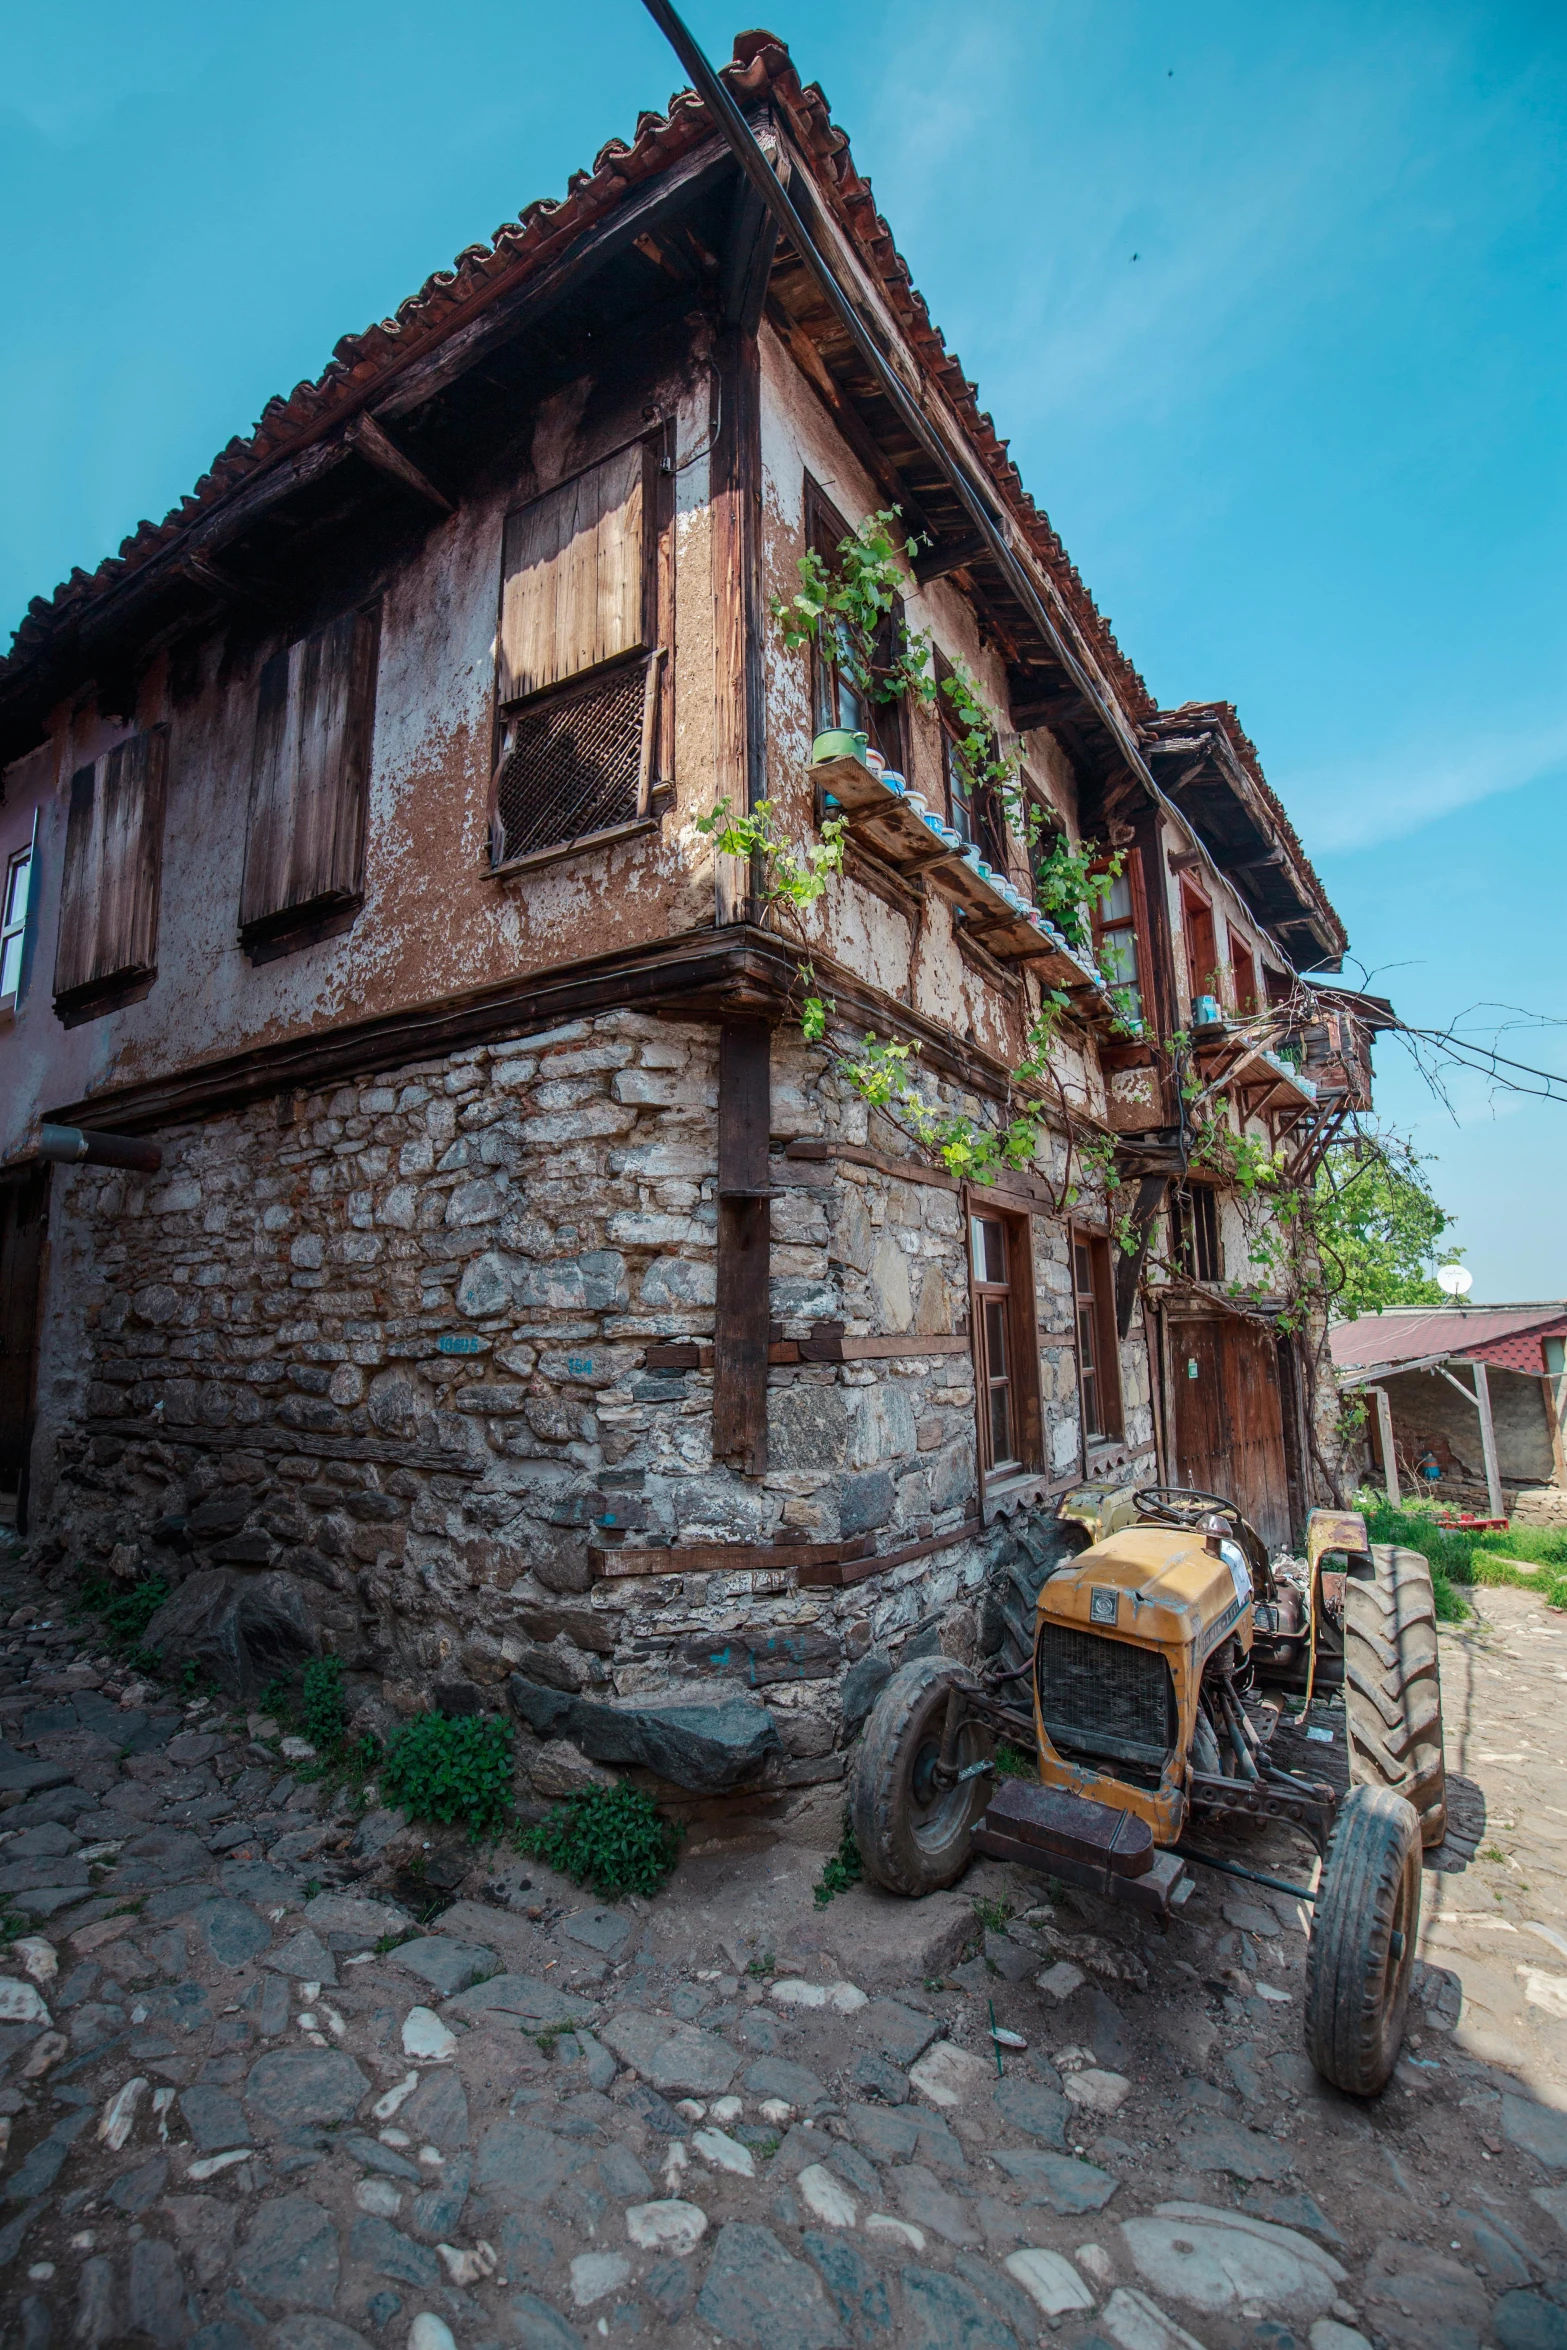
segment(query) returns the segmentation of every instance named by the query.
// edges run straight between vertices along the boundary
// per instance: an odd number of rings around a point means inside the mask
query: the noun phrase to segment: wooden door
[[[0,1183],[0,1499],[7,1515],[14,1509],[18,1528],[25,1533],[27,1467],[32,1428],[36,1365],[37,1319],[48,1184],[48,1169],[31,1170]]]
[[[1232,1500],[1270,1548],[1285,1548],[1291,1539],[1289,1492],[1277,1350],[1272,1332],[1229,1315],[1172,1322],[1169,1329],[1171,1373],[1174,1389],[1175,1476],[1179,1484],[1211,1491]]]

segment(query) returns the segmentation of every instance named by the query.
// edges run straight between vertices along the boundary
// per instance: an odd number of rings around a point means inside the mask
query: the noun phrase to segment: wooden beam
[[[367,412],[351,420],[345,436],[348,444],[372,466],[399,483],[443,515],[449,515],[456,510],[454,504],[392,440]]]
[[[712,567],[716,693],[715,757],[717,794],[739,812],[748,813],[765,794],[766,711],[761,512],[760,361],[758,339],[730,327],[719,334],[713,388],[713,449],[711,461]],[[719,855],[715,860],[716,920],[722,925],[747,921],[761,881],[739,857]]]
[[[1384,1388],[1377,1386],[1367,1390],[1375,1399],[1380,1452],[1388,1501],[1395,1510],[1401,1508],[1401,1496],[1398,1477],[1390,1400]]]
[[[770,1190],[768,1173],[771,1027],[763,1021],[734,1020],[721,1025],[719,1065],[717,1293],[714,1332],[713,1457],[758,1477],[767,1467],[767,1383],[770,1334]]]
[[[937,544],[915,561],[913,568],[917,583],[923,587],[984,556],[989,552],[988,543],[978,532],[970,532]]]
[[[738,182],[722,268],[721,309],[724,325],[752,338],[759,330],[779,234],[778,221],[749,181],[742,175]],[[780,158],[780,176],[787,182],[788,160]]]
[[[1490,1516],[1497,1519],[1505,1517],[1487,1367],[1477,1356],[1472,1363],[1472,1367],[1479,1418]]]

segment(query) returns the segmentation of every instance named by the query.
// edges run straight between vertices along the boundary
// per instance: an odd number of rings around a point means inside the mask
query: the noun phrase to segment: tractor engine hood
[[[1198,1666],[1232,1633],[1246,1650],[1251,1646],[1253,1584],[1240,1546],[1227,1538],[1216,1557],[1200,1533],[1142,1524],[1125,1528],[1084,1552],[1045,1581],[1038,1594],[1038,1614],[1043,1621],[1166,1648],[1193,1645]]]

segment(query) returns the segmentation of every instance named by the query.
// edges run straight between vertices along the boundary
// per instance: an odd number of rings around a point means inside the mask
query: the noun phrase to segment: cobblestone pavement
[[[564,2350],[598,2341],[771,2350],[1017,2350],[1039,2339],[1128,2350],[1351,2350],[1364,2340],[1420,2350],[1547,2350],[1567,2343],[1567,1928],[1561,1904],[1567,1811],[1560,1728],[1567,1631],[1526,1593],[1481,1593],[1481,1616],[1443,1636],[1455,1826],[1427,1875],[1417,2009],[1394,2087],[1368,2107],[1324,2089],[1300,2052],[1305,1907],[1289,1896],[1207,1874],[1181,1922],[1162,1935],[988,1862],[952,1894],[904,1905],[856,1889],[818,1912],[810,1891],[838,1823],[821,1808],[811,1843],[762,1820],[693,1838],[667,1892],[607,1908],[513,1854],[478,1856],[375,1810],[364,1817],[294,1774],[276,1724],[133,1685],[50,1613],[59,1601],[14,1576],[0,1624],[0,1894],[17,1936],[0,1960],[0,2294],[6,2350],[141,2343],[172,2350],[348,2350],[377,2339],[412,2350]],[[1303,1849],[1282,1836],[1248,1851],[1255,1864],[1305,1882]],[[990,2013],[1028,2045],[993,2058]]]

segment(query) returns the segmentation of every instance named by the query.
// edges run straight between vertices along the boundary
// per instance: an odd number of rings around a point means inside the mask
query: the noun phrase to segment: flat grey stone
[[[938,2271],[910,2266],[901,2271],[905,2325],[902,2338],[908,2350],[1019,2350],[1017,2335],[983,2304],[969,2286],[954,2277]]]
[[[1093,2165],[1065,2155],[1033,2150],[996,2150],[991,2158],[1023,2191],[1027,2203],[1043,2203],[1061,2215],[1074,2215],[1102,2208],[1116,2192],[1119,2182],[1113,2175]]]
[[[427,2071],[410,2100],[398,2111],[398,2124],[422,2143],[432,2143],[440,2150],[449,2154],[468,2145],[470,2132],[469,2108],[461,2076],[454,2068],[444,2067]]]
[[[853,2244],[837,2232],[807,2230],[802,2239],[804,2249],[820,2271],[842,2323],[852,2332],[859,2328],[870,2334],[891,2333],[892,2317],[885,2283]]]
[[[73,1774],[64,1764],[22,1756],[13,1749],[0,1745],[0,1793],[33,1793],[68,1785]]]
[[[314,1980],[328,1986],[336,1986],[338,1979],[334,1956],[312,1929],[304,1928],[297,1931],[278,1947],[268,1952],[266,1963],[271,1969],[299,1980]]]
[[[412,1972],[443,1998],[450,1998],[482,1980],[499,1975],[501,1968],[499,1957],[494,1951],[436,1935],[405,1942],[388,1955],[392,1964]]]
[[[613,1909],[599,1907],[582,1910],[560,1919],[557,1930],[566,1937],[598,1952],[609,1959],[617,1959],[632,1934],[632,1921]]]
[[[128,1841],[123,1847],[114,1877],[114,1884],[165,1885],[200,1879],[210,1866],[210,1857],[198,1836],[181,1828],[155,1826]]]
[[[1280,2181],[1292,2167],[1293,2159],[1289,2149],[1273,2139],[1220,2116],[1199,2118],[1176,2138],[1177,2155],[1187,2169],[1204,2172],[1228,2172],[1243,2181]]]
[[[33,2224],[50,2208],[50,2199],[42,2196],[27,2209],[6,2223],[0,2230],[0,2271],[4,2270],[16,2256]]]
[[[1002,1980],[1015,1984],[1039,1973],[1040,1959],[1004,1934],[988,1928],[984,1935],[982,1950],[984,1961]]]
[[[1032,2340],[1038,2329],[1037,2307],[1010,2277],[974,2254],[959,2253],[953,2264],[955,2271],[968,2285],[1026,2341]]]
[[[656,2199],[658,2191],[647,2171],[627,2145],[612,2143],[596,2153],[596,2166],[601,2183],[612,2199],[626,2204]]]
[[[540,1978],[508,1973],[495,1976],[454,1997],[448,2004],[450,2011],[475,2020],[492,2011],[519,2016],[532,2025],[566,2024],[593,2020],[593,2007],[566,1994]]]
[[[219,1868],[219,1879],[226,1893],[238,1899],[259,1901],[272,1905],[293,1898],[298,1888],[292,1875],[264,1860],[228,1861]]]
[[[522,2350],[583,2350],[583,2336],[560,2313],[538,2295],[526,2290],[513,2295],[508,2307],[516,2339]]]
[[[27,2203],[44,2194],[53,2186],[75,2141],[94,2119],[93,2107],[89,2107],[67,2115],[42,2139],[35,2144],[15,2171],[4,2181],[3,2195],[6,2203]]]
[[[1492,2322],[1501,2350],[1567,2350],[1567,2311],[1537,2292],[1514,2289],[1503,2294],[1492,2311]]]
[[[237,1967],[266,1950],[273,1939],[273,1927],[252,1908],[237,1899],[214,1899],[195,1911],[192,1920],[214,1958],[222,1964]]]
[[[474,2164],[471,2155],[463,2153],[451,2158],[432,2185],[413,2200],[408,2217],[409,2230],[414,2236],[429,2244],[455,2241],[473,2175]]]
[[[690,2300],[692,2287],[688,2264],[676,2258],[666,2258],[655,2262],[642,2278],[642,2290],[666,2323],[674,2325],[684,2316]]]
[[[267,2350],[372,2350],[366,2337],[331,2319],[311,2313],[302,2312],[287,2317],[270,2330]],[[191,2350],[252,2350],[252,2337],[238,2326],[221,2322],[208,2328],[191,2344]],[[206,2337],[223,2331],[234,2340],[208,2344]],[[383,2324],[397,2314],[398,2305],[387,2312]],[[397,2296],[386,2296],[395,2303]]]
[[[1022,2075],[1013,2074],[997,2083],[993,2093],[996,2110],[1009,2125],[1053,2147],[1065,2149],[1065,2124],[1070,2108],[1064,2096]]]
[[[851,2144],[840,2140],[833,2140],[826,2160],[849,2185],[874,2202],[881,2194],[881,2178],[874,2164]]]
[[[1567,2115],[1516,2095],[1504,2094],[1502,2098],[1502,2131],[1509,2142],[1549,2168],[1567,2167]]]
[[[530,2205],[543,2204],[592,2158],[589,2149],[563,2141],[552,2133],[519,2120],[509,2119],[492,2124],[479,2143],[474,2175],[474,2190]]]
[[[857,2039],[869,2040],[883,2057],[907,2070],[936,2038],[941,2028],[939,2020],[887,1997],[872,1998],[855,2016],[853,2027]]]
[[[146,2336],[160,2350],[182,2350],[193,2329],[187,2309],[186,2287],[176,2253],[168,2242],[156,2236],[145,2236],[131,2245],[128,2266],[127,2314],[130,2329]]]
[[[83,1901],[89,1889],[85,1882],[77,1881],[64,1886],[56,1884],[17,1892],[7,1897],[11,1906],[32,1918],[39,1919],[52,1917],[60,1911]]]
[[[251,2144],[250,2132],[238,2101],[219,2087],[198,2084],[181,2091],[179,2099],[180,2107],[195,2144],[203,2152],[223,2151]]]
[[[709,2096],[726,2092],[740,2067],[740,2054],[727,2041],[688,2025],[671,2026],[666,2020],[626,2009],[601,2027],[600,2037],[615,2054],[636,2070],[653,2089],[668,2095]]]
[[[1278,1936],[1282,1930],[1277,1915],[1259,1904],[1238,1898],[1223,1902],[1223,1914],[1226,1922],[1237,1930],[1256,1937],[1271,1938]]]
[[[79,2342],[96,2346],[113,2341],[124,2329],[124,2311],[117,2292],[113,2265],[107,2258],[97,2256],[84,2261],[79,2271],[76,2314],[74,2332]]]
[[[1327,2246],[1341,2247],[1345,2240],[1311,2195],[1305,2192],[1281,2192],[1265,2187],[1255,2187],[1241,2198],[1241,2209],[1258,2218],[1310,2234]]]
[[[886,2163],[906,2161],[912,2158],[919,2144],[919,2124],[916,2112],[855,2104],[847,2108],[846,2116],[858,2145],[877,2160]]]
[[[423,2184],[426,2174],[421,2172],[417,2165],[395,2150],[361,2134],[345,2134],[338,2142],[346,2154],[362,2168],[384,2176],[415,2184]]]
[[[857,2057],[851,2076],[855,2086],[893,2106],[907,2103],[910,2096],[910,2085],[907,2075],[881,2057],[863,2052]]]
[[[339,2282],[340,2260],[337,2233],[327,2212],[305,2195],[288,2195],[263,2203],[254,2215],[235,2263],[237,2279],[245,2293],[283,2306],[330,2312]]]
[[[406,1816],[399,1810],[381,1808],[368,1813],[357,1829],[350,1848],[351,1856],[358,1860],[375,1859],[407,1825]]]
[[[783,2059],[765,2057],[750,2065],[743,2077],[743,2087],[749,2096],[756,2099],[781,2098],[803,2113],[812,2113],[830,2102],[829,2093],[819,2078],[805,2067]]]
[[[108,2190],[108,2199],[129,2216],[134,2217],[151,2206],[165,2191],[169,2174],[167,2157],[157,2155],[122,2173]]]
[[[75,1852],[82,1840],[60,1821],[50,1821],[13,1833],[3,1849],[8,1863],[45,1857],[57,1857]]]
[[[568,1696],[514,1674],[508,1687],[512,1706],[542,1737],[565,1734],[594,1761],[623,1767],[641,1767],[672,1783],[699,1792],[724,1793],[755,1772],[782,1746],[774,1719],[763,1705],[738,1697],[689,1704],[628,1701],[612,1705]]]
[[[688,2124],[664,2098],[641,2082],[633,2082],[624,2094],[624,2104],[662,2136],[671,2139],[683,2138],[687,2134]]]
[[[351,2057],[342,2051],[286,2049],[265,2053],[252,2069],[245,2086],[245,2103],[250,2110],[286,2128],[348,2120],[372,2085]]]
[[[389,1935],[405,1931],[411,1922],[406,1912],[391,1903],[340,1894],[322,1893],[309,1900],[303,1912],[306,1924],[325,1939],[333,1950],[351,1952],[370,1948]]]
[[[742,2350],[847,2350],[849,2334],[814,2269],[789,2254],[771,2229],[729,2221],[720,2229],[696,2307],[697,2317],[723,2339],[740,2345]]]
[[[384,2219],[364,2214],[353,2222],[349,2243],[350,2257],[380,2274],[425,2290],[441,2283],[443,2271],[433,2252],[409,2238]]]
[[[978,2245],[983,2239],[969,2206],[940,2184],[933,2172],[920,2163],[901,2166],[892,2173],[889,2183],[899,2208],[907,2218],[956,2246]]]

